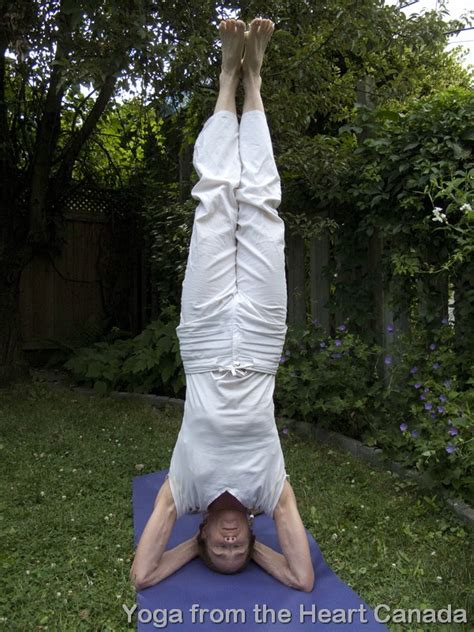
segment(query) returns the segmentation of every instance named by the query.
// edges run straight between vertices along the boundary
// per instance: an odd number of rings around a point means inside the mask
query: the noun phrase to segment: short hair
[[[250,562],[254,548],[256,537],[249,524],[250,534],[250,538],[246,557],[240,567],[233,571],[224,571],[218,568],[213,562],[209,554],[206,540],[202,536],[202,531],[207,521],[207,515],[206,517],[199,526],[199,532],[197,536],[198,554],[201,559],[209,569],[215,572],[226,574],[236,574],[242,572],[247,567]]]

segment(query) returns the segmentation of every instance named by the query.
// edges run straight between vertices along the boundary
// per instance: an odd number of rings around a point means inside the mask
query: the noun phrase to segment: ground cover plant
[[[64,387],[52,386],[37,380],[0,390],[0,468],[4,495],[1,503],[3,548],[0,599],[0,619],[6,630],[99,630],[114,632],[135,628],[135,621],[129,626],[121,604],[132,607],[135,598],[128,577],[133,550],[131,494],[132,477],[168,467],[182,414],[175,409],[156,410],[145,402],[116,400],[99,396],[92,397]],[[317,541],[328,564],[372,607],[382,602],[393,608],[442,608],[448,605],[472,611],[469,589],[472,583],[473,532],[458,522],[442,504],[386,471],[376,471],[333,448],[315,444],[281,428],[280,434],[290,480],[297,496],[303,521]],[[421,626],[392,624],[389,630],[417,632]],[[468,630],[468,626],[451,624],[450,630]],[[440,629],[424,623],[423,632]]]

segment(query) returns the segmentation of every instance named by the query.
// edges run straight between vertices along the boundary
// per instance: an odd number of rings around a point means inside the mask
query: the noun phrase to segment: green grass
[[[133,606],[135,597],[127,578],[133,552],[131,489],[133,476],[168,467],[182,414],[174,409],[157,410],[142,402],[98,398],[37,382],[21,384],[0,391],[0,462],[3,497],[0,505],[2,550],[1,557],[0,623],[8,630],[130,630],[121,605]],[[473,532],[455,519],[448,510],[388,472],[375,471],[343,453],[292,434],[281,436],[287,467],[305,525],[315,537],[328,564],[371,606],[382,603],[394,608],[464,608],[472,611],[469,594],[472,581]],[[469,630],[469,625],[389,625],[389,630]]]

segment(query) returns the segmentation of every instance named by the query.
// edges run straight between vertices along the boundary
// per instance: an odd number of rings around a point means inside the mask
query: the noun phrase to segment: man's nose
[[[231,535],[227,535],[226,537],[225,535],[225,541],[229,543],[231,543],[235,542],[236,538],[236,537]]]

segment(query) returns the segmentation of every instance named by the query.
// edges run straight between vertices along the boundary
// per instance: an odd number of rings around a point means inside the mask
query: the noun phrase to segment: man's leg
[[[239,81],[245,29],[244,23],[236,20],[228,20],[221,23],[219,28],[222,41],[222,71],[220,75],[220,90],[214,113],[206,122],[195,143],[193,158],[193,163],[200,179],[193,189],[192,194],[199,202],[195,212],[193,228],[181,300],[181,323],[185,325],[218,313],[228,305],[234,295],[236,286],[236,242],[235,235],[238,208],[234,193],[240,182],[241,169],[238,144],[239,128],[235,105],[235,93]]]
[[[245,98],[239,138],[242,169],[240,185],[235,194],[239,205],[237,237],[237,285],[239,293],[248,299],[263,321],[282,325],[286,322],[287,302],[284,249],[284,223],[277,211],[281,198],[280,179],[274,159],[271,139],[260,93],[261,81],[260,72],[264,51],[273,31],[273,23],[269,20],[255,19],[251,23],[246,42],[246,49],[243,64],[243,79]]]

